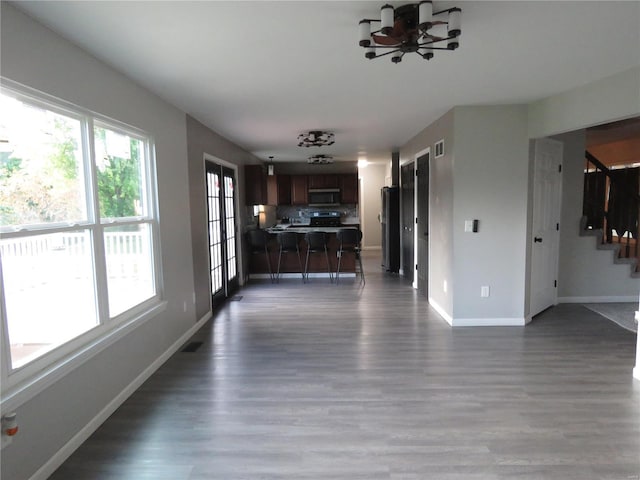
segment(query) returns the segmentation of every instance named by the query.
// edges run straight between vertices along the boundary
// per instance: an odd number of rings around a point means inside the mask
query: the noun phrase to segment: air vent
[[[444,139],[441,140],[435,143],[435,158],[438,158],[444,156]]]

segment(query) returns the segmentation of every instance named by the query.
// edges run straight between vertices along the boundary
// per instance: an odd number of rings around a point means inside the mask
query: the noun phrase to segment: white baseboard
[[[480,326],[484,327],[503,326],[525,326],[527,322],[524,317],[515,317],[513,318],[454,318],[452,326],[455,327],[471,327]]]
[[[524,326],[531,320],[523,317],[507,318],[454,318],[449,315],[434,299],[430,297],[429,302],[430,306],[452,327],[488,326]]]
[[[617,303],[638,302],[638,296],[636,295],[634,296],[595,296],[573,297],[558,297],[558,303]]]
[[[365,251],[376,250],[382,250],[382,246],[380,245],[373,245],[371,246],[363,246],[362,245],[361,250]]]
[[[638,380],[640,380],[640,366],[636,366],[633,370],[633,377]]]
[[[429,303],[432,308],[450,325],[452,326],[453,324],[453,320],[451,316],[431,297],[429,297]]]
[[[212,317],[212,313],[209,312],[192,327],[186,332],[159,357],[151,364],[109,403],[87,424],[70,440],[30,477],[30,480],[45,480],[71,456],[100,426],[105,421],[163,364],[190,338]]]

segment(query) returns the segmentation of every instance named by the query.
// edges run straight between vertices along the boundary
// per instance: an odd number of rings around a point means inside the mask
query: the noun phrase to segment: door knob
[[[534,242],[537,243],[542,243],[543,239],[540,237],[534,237]]]

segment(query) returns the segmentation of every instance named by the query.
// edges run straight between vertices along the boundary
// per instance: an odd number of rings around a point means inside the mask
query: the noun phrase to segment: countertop
[[[305,233],[313,231],[321,231],[327,233],[335,233],[339,230],[343,228],[358,228],[354,225],[343,225],[339,227],[323,227],[319,226],[313,227],[307,225],[293,224],[278,224],[280,225],[265,229],[270,233],[280,233],[284,231],[292,231],[298,233]]]

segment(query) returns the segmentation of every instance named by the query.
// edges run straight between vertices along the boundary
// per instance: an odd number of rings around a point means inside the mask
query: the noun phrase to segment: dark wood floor
[[[403,279],[381,275],[378,256],[366,254],[366,287],[351,279],[332,286],[327,279],[283,279],[278,286],[261,280],[240,291],[241,300],[230,302],[193,339],[204,343],[196,352],[175,354],[51,477],[56,480],[83,479],[143,480],[264,479],[404,479],[597,479],[640,479],[640,384],[632,379],[636,336],[583,307],[564,304],[540,314],[528,327],[450,328]]]

